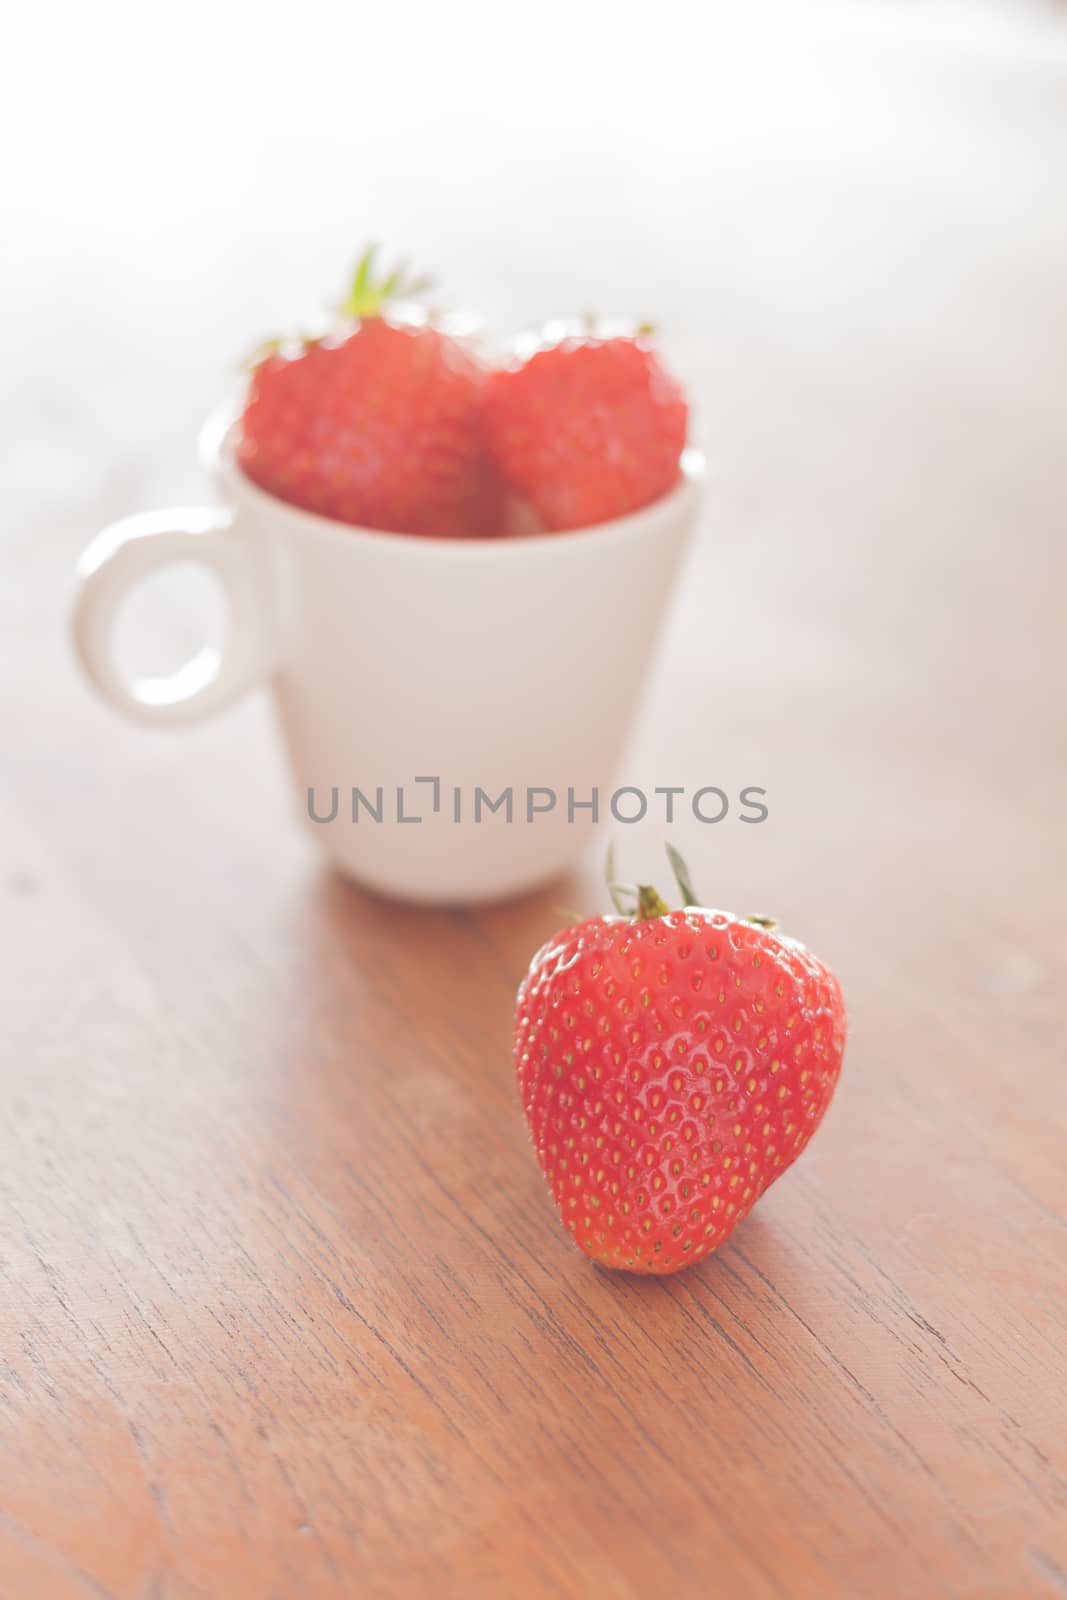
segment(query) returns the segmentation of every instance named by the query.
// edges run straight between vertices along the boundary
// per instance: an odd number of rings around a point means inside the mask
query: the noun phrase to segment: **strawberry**
[[[747,919],[696,905],[681,858],[671,851],[686,908],[670,912],[653,889],[611,886],[622,915],[593,917],[558,932],[536,955],[517,995],[515,1058],[521,1096],[537,1155],[565,1224],[580,1249],[605,1266],[641,1273],[672,1273],[718,1249],[773,1181],[800,1156],[829,1106],[842,1065],[847,1017],[834,973],[799,943],[777,933],[766,919]]]
[[[265,490],[295,505],[346,522],[382,530],[448,538],[502,532],[505,498],[483,454],[480,413],[487,372],[472,350],[421,314],[386,316],[384,307],[395,295],[423,285],[406,285],[399,270],[380,282],[373,277],[373,246],[359,263],[337,332],[324,338],[300,340],[291,354],[275,341],[253,371],[236,454],[243,471]]]
[[[683,389],[664,367],[647,335],[607,336],[572,333],[537,349],[528,359],[491,375],[484,401],[485,441],[505,480],[532,504],[545,530],[554,531],[584,527],[637,510],[665,494],[678,480],[681,454],[686,442],[688,411]]]

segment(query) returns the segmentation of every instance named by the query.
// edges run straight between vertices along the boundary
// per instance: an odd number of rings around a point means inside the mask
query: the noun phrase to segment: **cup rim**
[[[240,469],[233,448],[240,415],[233,402],[214,411],[202,428],[199,440],[200,462],[238,504],[242,502],[268,516],[283,516],[303,532],[326,540],[409,553],[436,560],[508,559],[507,552],[528,554],[536,550],[578,548],[630,539],[685,512],[698,496],[708,468],[704,451],[690,442],[682,452],[680,480],[665,494],[650,504],[626,515],[572,530],[531,532],[494,538],[473,535],[447,538],[379,530],[344,522],[289,503],[261,488]]]

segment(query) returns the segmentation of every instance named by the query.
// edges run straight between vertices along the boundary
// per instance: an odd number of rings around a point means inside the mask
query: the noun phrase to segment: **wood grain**
[[[64,639],[72,557],[93,527],[114,514],[202,492],[189,461],[192,425],[246,311],[237,286],[272,213],[252,198],[245,243],[191,304],[165,266],[144,283],[115,246],[87,319],[57,298],[60,338],[46,347],[23,320],[11,330],[11,550],[0,595],[0,1358],[0,1594],[7,1600],[319,1600],[437,1596],[581,1599],[1067,1595],[1067,937],[1063,662],[1067,429],[1063,81],[1048,65],[899,50],[882,42],[831,140],[716,169],[700,215],[622,158],[593,165],[627,298],[670,283],[670,322],[717,458],[716,487],[627,766],[629,782],[766,786],[772,815],[762,828],[681,826],[676,837],[717,903],[773,911],[841,972],[853,1023],[840,1094],[815,1144],[715,1259],[664,1282],[604,1274],[573,1251],[556,1222],[516,1104],[509,1050],[514,986],[561,904],[600,908],[597,861],[545,895],[479,912],[419,912],[377,901],[323,874],[296,829],[267,707],[257,700],[189,736],[145,735],[113,718],[77,679]],[[542,266],[514,250],[512,291],[499,291],[503,245],[430,222],[427,235],[496,311],[538,310]],[[486,170],[472,177],[478,207],[505,225],[549,190]],[[650,822],[618,841],[633,870],[657,871],[662,829]],[[189,621],[179,593],[155,626],[157,648],[181,652]],[[580,215],[583,175],[551,169],[560,216]],[[295,271],[296,245],[277,230],[277,285]],[[653,261],[644,229],[651,211],[667,237]],[[161,332],[150,309],[164,286],[173,322]]]

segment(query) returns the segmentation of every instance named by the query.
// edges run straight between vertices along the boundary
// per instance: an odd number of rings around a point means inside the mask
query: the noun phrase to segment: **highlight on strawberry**
[[[254,362],[237,442],[237,463],[259,487],[296,506],[343,522],[379,531],[458,539],[569,531],[591,527],[641,509],[667,493],[679,481],[689,413],[682,386],[666,370],[647,326],[582,323],[549,324],[511,362],[493,372],[475,345],[418,301],[429,285],[400,267],[379,274],[373,245],[362,256],[333,325],[324,335],[269,341]]]
[[[667,846],[683,905],[672,911],[651,886],[616,883],[609,853],[609,891],[618,914],[592,917],[558,931],[535,955],[517,996],[514,1049],[519,1089],[536,1154],[566,1228],[581,1251],[604,1266],[642,1274],[670,1274],[700,1260],[722,1245],[764,1192],[803,1152],[827,1110],[842,1068],[847,1018],[838,980],[823,962],[764,917],[742,917],[700,905],[680,855]]]

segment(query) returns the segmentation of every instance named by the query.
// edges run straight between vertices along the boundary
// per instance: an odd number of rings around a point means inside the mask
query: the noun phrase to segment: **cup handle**
[[[98,533],[80,559],[73,617],[73,643],[84,670],[102,696],[135,721],[156,726],[187,726],[219,711],[269,674],[272,664],[264,601],[251,557],[234,532],[232,515],[224,510],[204,508],[184,508],[130,516]],[[179,561],[198,561],[210,569],[223,585],[229,613],[228,633],[222,648],[206,647],[171,675],[160,677],[128,676],[118,670],[113,651],[113,631],[117,614],[133,587],[152,572]]]

